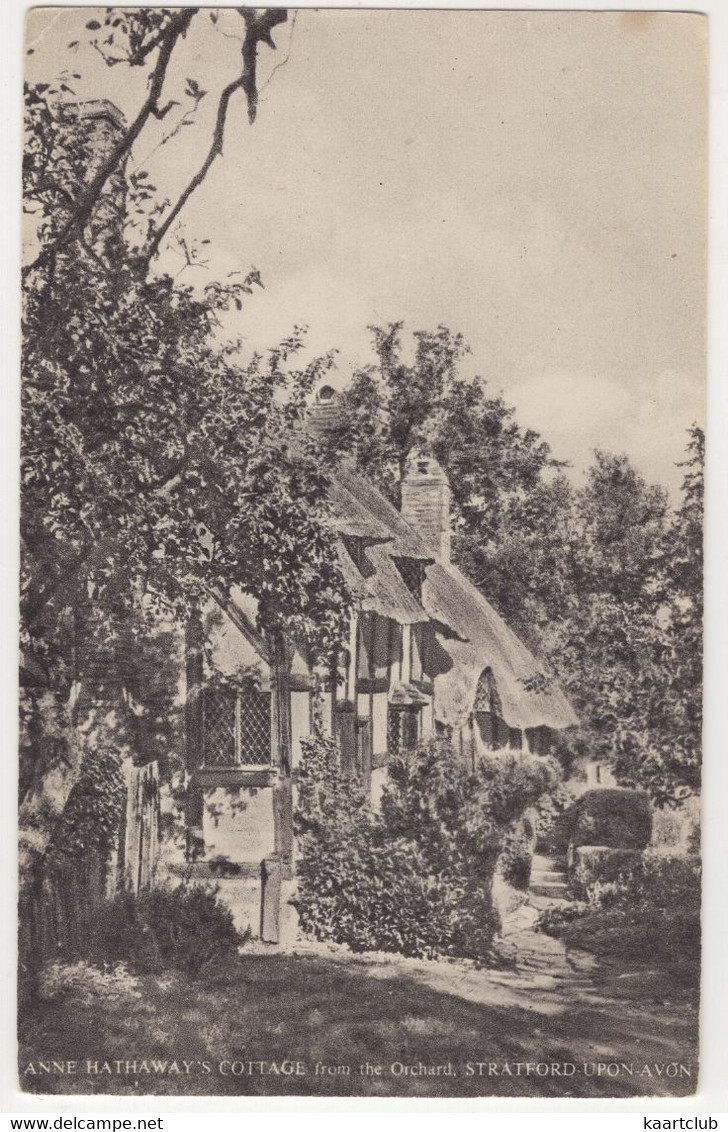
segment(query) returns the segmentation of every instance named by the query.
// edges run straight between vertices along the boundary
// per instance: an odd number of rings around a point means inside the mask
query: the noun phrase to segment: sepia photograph
[[[596,1099],[693,1097],[700,1087],[703,476],[705,437],[708,19],[694,12],[68,6],[31,8],[25,16],[24,58],[18,823],[18,1089],[39,1096]]]

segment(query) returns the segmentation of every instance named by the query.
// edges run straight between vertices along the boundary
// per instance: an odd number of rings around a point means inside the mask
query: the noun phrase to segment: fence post
[[[280,931],[281,871],[281,858],[275,854],[261,861],[261,909],[260,932],[261,939],[266,942],[278,943]]]

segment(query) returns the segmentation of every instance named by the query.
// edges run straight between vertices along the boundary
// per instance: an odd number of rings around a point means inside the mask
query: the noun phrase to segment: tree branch
[[[34,261],[23,269],[23,277],[48,262],[72,237],[75,231],[82,229],[89,219],[110,176],[129,152],[145,126],[150,116],[155,116],[159,109],[159,103],[171,55],[179,38],[185,35],[199,8],[185,8],[176,13],[160,38],[159,55],[150,76],[149,93],[135,120],[119,141],[86,188],[73,212],[54,239],[44,247]]]
[[[243,75],[225,87],[220,97],[212,143],[203,164],[188,184],[163,222],[157,229],[148,246],[143,258],[144,266],[148,265],[157,254],[162,241],[184,206],[195,191],[204,180],[216,157],[222,154],[222,146],[226,117],[230,100],[235,91],[243,87]]]
[[[275,50],[275,45],[271,37],[272,28],[288,19],[287,9],[266,9],[261,15],[254,9],[240,8],[239,12],[245,21],[246,31],[241,50],[243,65],[241,74],[224,88],[219,99],[213,138],[207,154],[202,164],[153,236],[142,259],[142,263],[145,267],[156,257],[162,242],[176,219],[189,199],[204,180],[216,158],[222,156],[225,125],[230,101],[235,91],[242,89],[247,97],[249,123],[253,124],[256,118],[258,95],[256,78],[258,45],[261,41]]]

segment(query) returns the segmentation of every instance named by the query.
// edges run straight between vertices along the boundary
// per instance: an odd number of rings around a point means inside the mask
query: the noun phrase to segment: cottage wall
[[[261,860],[275,852],[275,837],[272,787],[258,788],[239,785],[232,788],[223,786],[204,790],[203,829],[206,861],[259,864]]]

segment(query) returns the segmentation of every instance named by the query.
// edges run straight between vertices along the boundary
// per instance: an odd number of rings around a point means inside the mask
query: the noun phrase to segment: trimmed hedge
[[[572,849],[588,846],[643,850],[649,845],[652,832],[652,809],[647,795],[633,790],[614,788],[601,788],[588,791],[578,798],[566,812],[560,825],[561,839]]]

